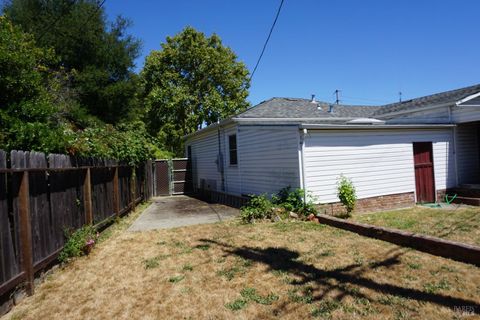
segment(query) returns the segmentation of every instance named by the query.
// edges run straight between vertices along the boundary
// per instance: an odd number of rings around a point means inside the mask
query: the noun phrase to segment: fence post
[[[132,212],[135,211],[136,203],[136,175],[135,166],[132,166],[132,170],[130,188],[132,201],[131,210]]]
[[[114,212],[117,217],[119,217],[120,213],[120,206],[119,187],[118,168],[118,166],[115,166],[114,169],[113,188],[113,198],[114,202],[113,206],[114,208]]]
[[[91,182],[91,172],[90,168],[87,168],[86,170],[84,182],[83,186],[84,188],[84,200],[85,214],[85,218],[86,224],[93,224],[93,214],[92,203]]]
[[[26,289],[28,295],[32,295],[34,291],[34,276],[33,263],[32,240],[31,230],[29,188],[29,176],[28,171],[24,171],[20,182],[19,195],[19,205],[20,235],[20,241],[22,256],[22,268],[26,275]]]

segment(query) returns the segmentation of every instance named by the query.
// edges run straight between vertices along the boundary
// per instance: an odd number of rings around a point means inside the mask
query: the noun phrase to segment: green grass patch
[[[177,283],[185,279],[185,276],[183,275],[177,275],[179,276],[174,276],[169,278],[168,281],[171,283]]]

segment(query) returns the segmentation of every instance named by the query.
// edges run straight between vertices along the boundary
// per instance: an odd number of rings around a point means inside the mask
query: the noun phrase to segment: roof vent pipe
[[[330,113],[333,113],[334,109],[334,108],[333,104],[331,104],[330,103],[329,108],[328,112]]]
[[[311,97],[311,101],[309,102],[313,103],[316,103],[315,96],[315,94],[312,94]]]

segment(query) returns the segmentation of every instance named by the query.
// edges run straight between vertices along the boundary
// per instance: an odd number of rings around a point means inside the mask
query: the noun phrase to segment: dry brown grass
[[[90,256],[78,259],[63,269],[52,274],[49,279],[38,287],[34,296],[27,298],[8,315],[7,319],[270,319],[281,317],[287,319],[301,319],[314,317],[340,319],[429,319],[466,318],[454,311],[454,306],[472,306],[480,310],[480,268],[402,248],[329,227],[304,222],[246,225],[230,222],[221,224],[205,225],[139,233],[116,232],[106,241],[98,245]]]

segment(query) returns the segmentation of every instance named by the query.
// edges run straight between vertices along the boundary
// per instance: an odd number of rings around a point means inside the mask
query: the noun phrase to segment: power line
[[[272,34],[274,28],[278,19],[280,13],[284,2],[284,0],[281,0],[280,4],[278,9],[274,20],[270,30],[267,38],[264,44],[263,48],[255,66],[250,77],[250,81],[252,79],[257,69],[262,58],[270,38]]]
[[[47,33],[51,31],[51,30],[60,20],[63,16],[59,15],[55,20],[44,29],[42,33],[38,38],[38,40],[41,40]],[[97,5],[95,9],[84,22],[83,25],[86,25],[92,18],[102,7],[106,1],[107,0],[103,0],[103,1],[99,3],[97,1]],[[76,2],[76,0],[73,0],[70,4],[68,9],[70,9]]]

